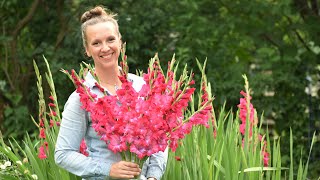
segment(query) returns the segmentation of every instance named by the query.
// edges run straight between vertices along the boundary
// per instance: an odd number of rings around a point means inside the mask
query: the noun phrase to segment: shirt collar
[[[96,82],[97,82],[95,78],[93,76],[89,70],[86,76],[85,75],[85,80],[84,84],[91,89],[96,86]],[[134,80],[131,76],[129,72],[127,77],[128,81],[133,82]],[[119,69],[120,70],[122,70],[120,66]]]
[[[96,87],[95,83],[97,82],[89,70],[86,76],[85,75],[85,80],[84,84],[90,88],[91,90],[95,85]]]

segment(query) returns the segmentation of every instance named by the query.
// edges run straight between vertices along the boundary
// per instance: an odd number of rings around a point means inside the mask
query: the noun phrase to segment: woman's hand
[[[139,175],[141,171],[138,164],[130,162],[122,161],[112,164],[110,171],[110,177],[115,178],[121,178],[125,179],[134,178],[134,176]]]

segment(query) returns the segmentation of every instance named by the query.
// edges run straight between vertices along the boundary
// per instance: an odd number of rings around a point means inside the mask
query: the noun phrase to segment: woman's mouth
[[[111,54],[105,54],[100,56],[100,58],[105,59],[110,59],[112,57],[113,53],[109,53]]]

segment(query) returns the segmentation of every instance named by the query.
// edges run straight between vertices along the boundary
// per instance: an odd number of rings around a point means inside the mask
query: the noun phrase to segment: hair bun
[[[93,18],[98,17],[104,15],[106,15],[107,14],[104,8],[100,6],[96,6],[95,8],[91,9],[90,10],[85,12],[82,16],[81,19],[81,23],[83,23]]]

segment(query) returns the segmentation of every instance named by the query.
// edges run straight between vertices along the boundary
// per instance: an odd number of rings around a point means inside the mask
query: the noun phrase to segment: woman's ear
[[[89,58],[89,57],[86,51],[84,52],[83,53],[83,54],[85,58]]]
[[[91,57],[91,55],[87,48],[85,48],[86,53],[85,51],[85,54],[88,56],[86,57]]]

